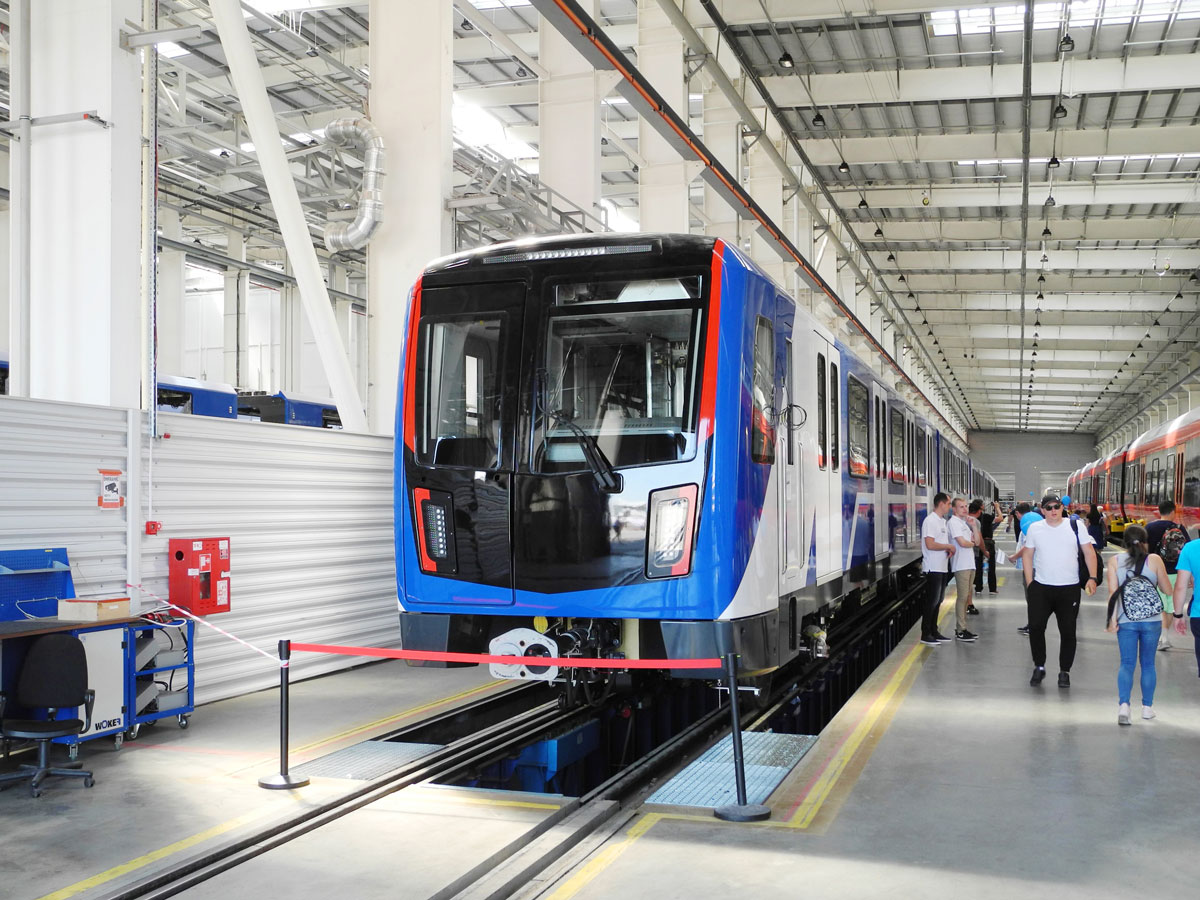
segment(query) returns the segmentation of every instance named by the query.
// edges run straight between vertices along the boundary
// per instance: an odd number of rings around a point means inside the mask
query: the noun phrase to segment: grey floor
[[[266,691],[197,708],[186,732],[169,719],[148,728],[118,751],[107,738],[83,743],[80,760],[95,773],[97,785],[89,791],[77,780],[49,781],[41,798],[33,799],[24,786],[0,790],[0,899],[102,897],[128,881],[200,853],[213,844],[360,786],[361,782],[322,778],[297,791],[264,791],[256,780],[278,771],[278,692]],[[213,881],[193,896],[241,897],[285,888],[292,897],[328,896],[347,886],[347,873],[366,890],[353,889],[347,897],[425,896],[465,870],[547,812],[537,806],[507,805],[483,798],[441,798],[434,788],[391,797],[353,827],[326,829],[323,842],[290,844],[271,867],[259,861],[241,869],[243,882]],[[294,764],[331,752],[429,714],[427,706],[470,691],[504,689],[506,685],[491,681],[486,668],[424,669],[388,661],[293,685],[291,742]],[[0,766],[7,770],[19,760],[16,756]],[[67,758],[63,748],[55,748],[55,758]],[[448,700],[452,706],[470,698]]]
[[[563,862],[561,879],[521,896],[587,900],[617,897],[699,900],[729,896],[850,898],[951,896],[1088,898],[1127,896],[1133,890],[1159,897],[1193,897],[1200,867],[1195,766],[1200,753],[1200,686],[1190,639],[1159,655],[1158,720],[1116,726],[1116,638],[1103,632],[1103,600],[1087,600],[1081,613],[1079,652],[1069,692],[1053,685],[1057,639],[1051,627],[1051,676],[1042,688],[1030,688],[1028,640],[1014,630],[1026,617],[1018,583],[1007,571],[998,597],[980,597],[979,643],[916,649],[914,633],[855,697],[769,801],[776,813],[768,825],[727,825],[691,809],[647,806],[590,856]],[[96,773],[97,787],[85,791],[78,782],[50,786],[37,801],[20,788],[0,792],[0,899],[101,898],[131,879],[178,861],[253,826],[314,805],[359,783],[320,778],[300,792],[266,792],[256,779],[275,770],[278,737],[273,691],[201,707],[187,732],[163,722],[117,752],[107,740],[88,743],[81,757]],[[299,840],[183,894],[194,899],[279,894],[295,897],[424,898],[546,816],[556,799],[430,788],[396,794],[367,812]],[[293,691],[293,742],[298,763],[378,734],[430,704],[489,684],[486,669],[434,670],[384,663],[298,684]],[[840,755],[846,766],[810,828],[797,828],[789,818]],[[894,677],[914,649],[907,679]],[[846,751],[855,735],[867,735],[853,754]]]
[[[1103,632],[1103,597],[1086,600],[1079,622],[1079,648],[1070,691],[1056,687],[1057,634],[1050,628],[1051,674],[1043,687],[1031,689],[1028,639],[1016,632],[1026,614],[1015,571],[996,595],[979,598],[983,615],[971,619],[980,641],[918,650],[916,679],[880,720],[846,769],[840,799],[836,790],[812,829],[787,827],[786,817],[820,770],[887,683],[884,669],[868,683],[769,802],[775,812],[771,825],[729,825],[684,811],[647,808],[594,856],[538,896],[590,900],[654,895],[656,900],[749,897],[761,898],[1014,897],[1195,897],[1200,868],[1200,817],[1194,772],[1200,753],[1200,681],[1190,636],[1158,656],[1157,720],[1118,728],[1115,683],[1118,659],[1115,637]],[[917,637],[911,633],[891,666]]]

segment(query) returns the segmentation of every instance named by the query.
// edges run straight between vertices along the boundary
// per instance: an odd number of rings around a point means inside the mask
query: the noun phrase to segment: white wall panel
[[[231,612],[211,617],[212,623],[273,654],[279,639],[370,646],[396,646],[399,640],[392,523],[392,440],[386,437],[264,423],[164,414],[159,416],[159,431],[171,437],[156,440],[144,464],[153,473],[150,518],[164,523],[161,534],[142,538],[142,585],[163,596],[167,586],[168,538],[230,537],[231,541]],[[200,625],[197,629],[197,701],[208,701],[266,687],[278,682],[278,668],[258,655]],[[292,661],[294,679],[347,667],[362,659],[301,654]]]
[[[100,489],[100,469],[127,471],[127,411],[119,409],[65,404],[0,396],[0,549],[67,547],[77,596],[125,596],[127,509],[102,509],[96,504]]]
[[[230,537],[232,612],[211,616],[211,622],[274,655],[278,640],[372,646],[399,646],[392,522],[392,441],[389,437],[243,421],[159,414],[159,432],[171,436],[149,441],[144,414],[124,410],[0,397],[0,549],[66,546],[79,596],[125,596],[127,579],[162,597],[167,594],[167,550],[169,538]],[[199,624],[197,628],[197,701],[205,702],[277,685],[278,665]],[[128,474],[126,509],[105,511],[97,507],[101,469],[118,469]],[[293,659],[293,679],[358,665],[360,658],[301,654]],[[142,433],[140,453],[130,460],[128,434]],[[159,535],[143,535],[146,519],[164,523]]]

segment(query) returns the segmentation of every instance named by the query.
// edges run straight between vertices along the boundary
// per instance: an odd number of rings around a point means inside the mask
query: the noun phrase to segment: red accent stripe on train
[[[717,385],[721,285],[723,270],[723,254],[725,247],[724,241],[718,240],[714,243],[711,267],[709,298],[703,362],[704,370],[700,407],[699,438],[701,444],[713,434]]]
[[[406,353],[403,406],[403,441],[410,451],[415,452],[415,405],[417,356],[416,347],[421,308],[422,281],[419,277],[413,288],[410,306],[408,334],[405,347]]]

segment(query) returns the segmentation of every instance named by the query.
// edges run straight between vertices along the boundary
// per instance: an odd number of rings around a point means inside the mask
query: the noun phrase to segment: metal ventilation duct
[[[365,150],[362,185],[356,218],[350,223],[329,223],[323,232],[326,246],[332,252],[362,248],[368,243],[383,218],[382,185],[386,155],[382,136],[370,120],[364,117],[343,117],[335,120],[325,127],[325,138],[328,143],[340,147],[358,146]]]

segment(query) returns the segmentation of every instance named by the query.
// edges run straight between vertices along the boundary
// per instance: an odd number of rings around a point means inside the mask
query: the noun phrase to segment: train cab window
[[[817,462],[820,469],[826,469],[827,449],[827,399],[826,360],[824,354],[818,354],[816,379],[817,397]]]
[[[422,464],[492,470],[499,466],[501,389],[501,335],[505,317],[498,315],[423,322],[418,338],[419,379],[415,403],[415,447],[417,460]]]
[[[535,472],[575,472],[589,469],[580,432],[593,440],[612,466],[619,468],[689,459],[696,453],[699,357],[694,348],[702,347],[700,305],[640,308],[634,304],[673,299],[680,303],[694,299],[697,289],[687,278],[661,281],[595,282],[556,285],[556,307],[547,319],[535,394],[537,411],[531,467]],[[773,378],[768,378],[765,407],[773,404]],[[761,388],[756,371],[755,389]]]
[[[871,458],[870,447],[870,402],[867,389],[860,381],[848,375],[847,386],[848,426],[847,441],[849,474],[855,477],[866,478],[869,474]]]
[[[775,371],[774,332],[770,321],[760,316],[757,320],[754,345],[753,400],[751,431],[751,458],[754,463],[771,464],[775,458],[775,437],[772,419],[774,412],[774,375]]]
[[[838,366],[831,362],[830,367],[830,453],[832,471],[838,471],[840,466],[840,415]]]
[[[892,467],[891,480],[896,483],[903,483],[905,479],[904,464],[904,422],[903,417],[898,410],[892,409],[891,414],[891,447]]]

